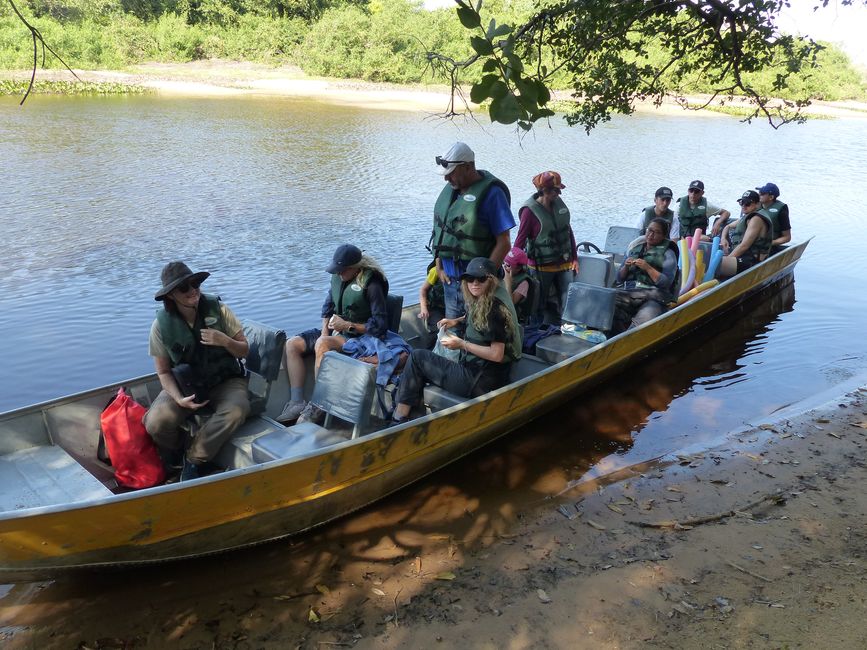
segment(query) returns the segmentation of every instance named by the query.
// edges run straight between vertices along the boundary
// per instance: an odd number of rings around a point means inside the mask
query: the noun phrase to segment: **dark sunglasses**
[[[703,191],[697,188],[690,188],[689,190],[688,188],[688,193],[699,193]]]
[[[440,156],[436,156],[435,159],[436,164],[441,166],[445,168],[452,164],[465,164],[467,161],[450,161],[445,159]]]
[[[179,284],[176,288],[179,292],[183,293],[187,293],[193,290],[198,290],[202,282],[198,280],[190,280]]]
[[[488,280],[490,276],[485,276],[484,278],[479,278],[473,277],[467,278],[467,283],[483,284],[488,281]]]

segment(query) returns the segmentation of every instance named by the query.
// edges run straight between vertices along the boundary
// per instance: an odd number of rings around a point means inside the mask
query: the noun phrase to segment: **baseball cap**
[[[741,205],[756,203],[760,201],[759,196],[757,192],[753,190],[746,190],[737,202]]]
[[[673,198],[673,192],[669,187],[663,186],[656,190],[655,195],[656,198],[669,198],[669,199]]]
[[[436,156],[435,161],[438,166],[437,170],[440,175],[447,175],[460,165],[469,162],[474,162],[475,158],[473,150],[466,144],[462,142],[457,142],[442,156]]]
[[[755,189],[761,194],[770,194],[776,197],[780,195],[779,187],[776,184],[768,182],[762,186]]]
[[[356,246],[349,244],[343,244],[338,247],[335,252],[331,263],[325,270],[331,274],[336,274],[341,272],[348,268],[358,264],[361,260],[362,256],[362,251]]]
[[[497,276],[497,269],[493,262],[488,258],[484,257],[478,257],[473,259],[468,263],[466,271],[462,274],[461,279],[473,278],[482,279],[488,276]]]
[[[504,263],[512,267],[529,264],[529,260],[525,251],[518,247],[513,247],[504,258]]]
[[[693,180],[689,185],[688,189],[697,189],[703,191],[704,191],[705,187],[703,182],[700,180]]]

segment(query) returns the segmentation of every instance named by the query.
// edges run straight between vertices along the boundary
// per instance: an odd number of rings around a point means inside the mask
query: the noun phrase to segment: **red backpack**
[[[137,489],[150,487],[164,482],[166,477],[164,467],[152,439],[144,427],[143,420],[146,409],[131,398],[122,386],[113,400],[101,414],[100,422],[110,460],[115,470],[115,478],[120,485]]]

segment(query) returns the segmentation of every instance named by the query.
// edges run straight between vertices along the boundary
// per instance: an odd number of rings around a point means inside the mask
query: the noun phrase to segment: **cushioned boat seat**
[[[612,255],[605,253],[600,254],[596,253],[588,253],[578,252],[579,272],[576,277],[576,281],[592,285],[603,287],[610,287],[614,284],[615,270]]]
[[[623,261],[626,252],[630,243],[641,235],[641,230],[633,227],[617,226],[611,226],[608,231],[604,248],[605,251],[613,254],[615,263],[618,264]]]
[[[243,330],[249,345],[249,349],[245,364],[249,374],[248,387],[251,405],[251,414],[255,415],[263,412],[266,406],[272,382],[278,378],[286,340],[286,332],[252,321],[243,321]]]
[[[606,332],[612,328],[614,314],[616,289],[593,286],[577,282],[570,284],[567,300],[562,316],[564,322],[583,325],[590,329]],[[551,363],[558,363],[566,359],[592,347],[596,344],[574,336],[564,334],[559,336],[550,336],[538,342],[536,348],[537,356]]]

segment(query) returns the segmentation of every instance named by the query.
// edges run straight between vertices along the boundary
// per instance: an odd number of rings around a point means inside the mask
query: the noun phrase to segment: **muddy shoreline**
[[[116,83],[141,86],[166,96],[220,97],[241,96],[280,97],[313,100],[362,108],[428,112],[436,114],[447,112],[450,96],[445,85],[404,85],[351,80],[308,77],[296,66],[276,67],[253,63],[216,60],[172,64],[154,63],[139,64],[122,71],[102,71],[74,70],[83,81]],[[816,101],[804,110],[805,114],[827,117],[867,118],[867,102],[828,102]],[[649,101],[636,103],[636,111],[679,116],[704,115],[727,116],[719,112],[684,110],[671,99],[658,106]],[[37,70],[37,79],[47,81],[70,81],[75,80],[67,70]],[[30,79],[31,70],[0,71],[0,78]],[[706,96],[687,97],[691,105],[697,106],[709,101]],[[724,103],[730,107],[747,107],[746,100],[735,99]],[[568,100],[569,93],[558,93],[557,98]]]
[[[673,648],[858,647],[867,633],[867,537],[862,526],[867,504],[862,486],[867,478],[867,388],[860,388],[814,410],[737,432],[717,448],[621,472],[616,482],[586,481],[554,497],[516,508],[485,503],[484,495],[467,494],[443,481],[418,490],[410,509],[389,500],[345,523],[305,538],[212,559],[130,572],[86,575],[67,582],[18,585],[0,601],[0,637],[7,648],[202,648],[323,647],[390,648],[422,647],[521,648]],[[232,569],[245,554],[263,568],[258,576]],[[220,589],[215,594],[211,577],[224,566]],[[452,522],[451,534],[438,533],[444,521]]]

